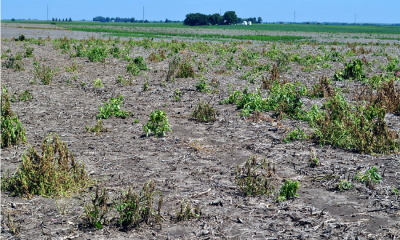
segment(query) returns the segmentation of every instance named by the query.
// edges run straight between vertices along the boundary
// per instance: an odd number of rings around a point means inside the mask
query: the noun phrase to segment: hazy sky
[[[134,17],[141,20],[143,16],[143,5],[145,9],[145,19],[158,21],[167,19],[174,20],[184,20],[186,14],[199,12],[204,14],[223,13],[227,11],[236,11],[237,16],[242,18],[253,17],[262,17],[263,21],[271,22],[282,21],[294,21],[294,10],[296,14],[296,22],[310,21],[327,22],[345,22],[354,23],[355,19],[359,23],[400,23],[400,0],[250,0],[173,0],[92,0],[1,0],[1,19],[32,19],[47,20],[47,4],[49,8],[49,18],[71,18],[75,20],[92,20],[95,16],[114,17]]]

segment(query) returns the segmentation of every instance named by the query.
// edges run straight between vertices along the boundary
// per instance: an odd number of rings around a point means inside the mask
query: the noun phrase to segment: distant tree
[[[68,21],[72,22],[70,21],[72,21],[71,16]]]
[[[55,21],[53,16],[52,21]]]
[[[167,19],[166,18],[165,23],[168,23],[170,21]]]
[[[258,17],[258,21],[256,22],[261,23],[262,22],[262,18],[260,17]]]
[[[132,17],[130,20],[131,23],[134,23],[135,22],[135,18]]]
[[[105,20],[105,22],[110,22],[110,18],[108,17],[106,17]]]
[[[143,22],[148,23],[149,21],[147,19]]]
[[[12,17],[11,21],[15,21],[14,17],[13,19]]]
[[[223,16],[223,20],[226,20],[225,24],[233,24],[237,23],[238,19],[237,15],[236,15],[235,11],[229,11],[225,12]]]
[[[213,25],[217,24],[221,24],[222,22],[222,18],[220,14],[216,13],[215,14],[209,15],[208,18],[208,23]]]

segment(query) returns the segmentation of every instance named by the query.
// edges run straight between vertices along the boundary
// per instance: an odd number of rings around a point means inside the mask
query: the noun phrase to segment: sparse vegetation
[[[22,163],[14,174],[11,177],[9,173],[3,175],[1,186],[2,190],[10,191],[12,194],[30,199],[35,195],[40,195],[48,197],[59,196],[67,196],[75,192],[83,191],[91,182],[85,170],[85,165],[76,162],[72,153],[68,149],[66,143],[62,142],[57,134],[51,133],[44,140],[41,146],[42,152],[42,156],[31,146],[22,156]]]
[[[123,98],[124,97],[120,96],[116,98],[110,98],[109,103],[105,102],[103,102],[104,106],[99,106],[99,114],[97,115],[97,119],[107,119],[112,116],[124,118],[128,118],[132,114],[130,112],[123,110],[120,109],[121,106],[123,102]]]
[[[265,158],[258,162],[256,156],[250,156],[242,168],[238,165],[236,166],[235,177],[235,181],[238,186],[245,196],[263,195],[267,195],[272,193],[274,189],[273,181],[273,177],[276,171],[275,163],[269,162]]]
[[[216,112],[216,110],[212,108],[212,106],[207,103],[199,102],[197,106],[195,108],[192,114],[192,117],[196,119],[197,121],[202,122],[212,122],[216,121],[217,110]]]

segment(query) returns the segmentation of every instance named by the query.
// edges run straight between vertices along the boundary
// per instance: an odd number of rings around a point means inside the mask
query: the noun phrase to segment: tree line
[[[108,17],[98,16],[93,18],[93,21],[108,22],[138,22],[134,17],[130,18],[126,18],[114,17],[116,18],[110,17],[112,18]]]
[[[241,23],[244,21],[251,21],[254,23],[261,23],[263,18],[259,17],[258,16],[257,22],[255,17],[253,18],[238,18],[235,12],[236,11],[227,11],[221,17],[221,15],[217,13],[210,15],[203,14],[199,13],[191,13],[187,14],[185,19],[184,22],[185,25],[195,26],[204,25],[225,25]]]
[[[60,19],[55,18],[52,18],[52,21],[70,21],[71,23],[72,19],[71,18],[67,19],[68,18],[63,19],[59,18]]]

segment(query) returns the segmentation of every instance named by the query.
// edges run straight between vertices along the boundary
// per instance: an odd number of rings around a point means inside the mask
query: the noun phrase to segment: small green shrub
[[[143,126],[143,129],[147,137],[151,132],[156,136],[162,137],[165,136],[165,131],[172,131],[168,122],[168,118],[164,111],[160,110],[156,110],[149,115],[150,119],[147,123],[147,124]]]
[[[15,70],[16,71],[21,71],[25,70],[24,67],[24,63],[21,59],[19,60],[15,57],[14,56],[10,56],[3,64],[2,62],[2,66],[6,68],[11,68]]]
[[[175,89],[174,93],[174,97],[176,101],[180,101],[180,99],[182,95],[181,91],[179,89]]]
[[[341,181],[337,184],[336,188],[338,191],[343,192],[347,190],[349,190],[353,188],[353,184],[352,183],[345,180],[339,180]]]
[[[92,62],[105,62],[105,58],[108,56],[108,52],[106,48],[104,47],[100,47],[96,45],[96,46],[93,47],[89,49],[85,55],[87,56],[89,61]]]
[[[206,79],[200,79],[196,84],[195,86],[197,91],[202,92],[207,92],[211,91],[207,88],[208,85],[206,81],[204,80]]]
[[[286,179],[286,180],[282,186],[281,185],[280,193],[278,199],[278,201],[284,201],[288,200],[297,196],[299,196],[297,193],[298,190],[300,185],[299,181],[291,181],[290,179]]]
[[[276,171],[275,164],[267,162],[265,158],[258,162],[256,156],[250,156],[243,167],[236,166],[235,177],[235,182],[238,186],[245,196],[263,195],[267,195],[272,193],[274,189],[273,178],[272,178]]]
[[[398,133],[388,130],[385,120],[386,110],[380,106],[375,104],[354,106],[348,103],[341,94],[337,94],[324,103],[323,108],[326,111],[319,111],[316,106],[313,106],[307,115],[310,126],[315,129],[312,138],[316,140],[322,145],[330,144],[334,147],[338,147],[357,150],[361,152],[370,153],[387,153],[400,150],[400,144],[398,140]]]
[[[143,91],[147,91],[149,89],[149,85],[147,81],[145,81],[143,85]]]
[[[373,188],[375,184],[379,183],[382,179],[381,175],[379,174],[378,169],[374,166],[366,171],[365,174],[361,174],[357,172],[357,173],[354,178],[356,180],[358,180],[363,183],[367,185],[368,187]]]
[[[99,79],[95,79],[93,82],[93,87],[96,88],[103,88],[104,86],[101,80]]]
[[[180,63],[176,77],[177,76],[179,78],[189,78],[189,77],[193,78],[195,77],[194,70],[188,59],[186,59],[181,63]]]
[[[342,71],[336,72],[334,75],[334,79],[337,80],[341,81],[347,79],[356,79],[361,80],[365,78],[365,75],[363,71],[363,64],[361,60],[360,59],[356,59],[351,61],[350,62],[345,64],[345,69]]]
[[[201,215],[199,208],[194,207],[193,208],[189,202],[183,199],[181,202],[179,212],[177,212],[176,220],[179,222],[179,221],[183,221],[188,220],[195,217],[200,217]]]
[[[43,142],[41,146],[42,152],[40,156],[32,146],[22,156],[22,163],[13,175],[3,176],[1,186],[2,190],[10,191],[14,194],[31,199],[36,194],[48,197],[55,196],[66,196],[72,193],[81,191],[91,183],[85,170],[85,165],[76,163],[73,154],[68,149],[66,144],[60,141],[58,135],[51,133]]]
[[[12,112],[9,99],[8,92],[5,86],[3,86],[1,97],[1,148],[3,148],[15,145],[26,142],[26,136],[25,129],[22,125],[16,114]]]
[[[199,102],[197,106],[195,108],[192,114],[192,117],[196,119],[197,121],[202,122],[212,122],[216,121],[217,110],[213,109],[211,105],[207,103]]]
[[[75,59],[74,61],[70,67],[69,66],[65,66],[65,71],[68,72],[77,72],[79,66],[78,65]]]
[[[120,96],[116,98],[110,98],[110,103],[103,102],[104,106],[99,106],[99,114],[97,115],[97,119],[107,119],[112,116],[124,118],[127,118],[132,114],[127,111],[123,110],[120,109],[120,108],[123,102],[123,98],[124,97]]]
[[[51,84],[55,70],[56,69],[52,69],[48,66],[42,65],[36,62],[34,62],[34,75],[35,79],[39,80],[43,83],[41,84],[47,85]]]
[[[34,56],[33,52],[34,48],[32,47],[26,47],[25,52],[26,50],[25,55],[26,58],[33,57]]]

